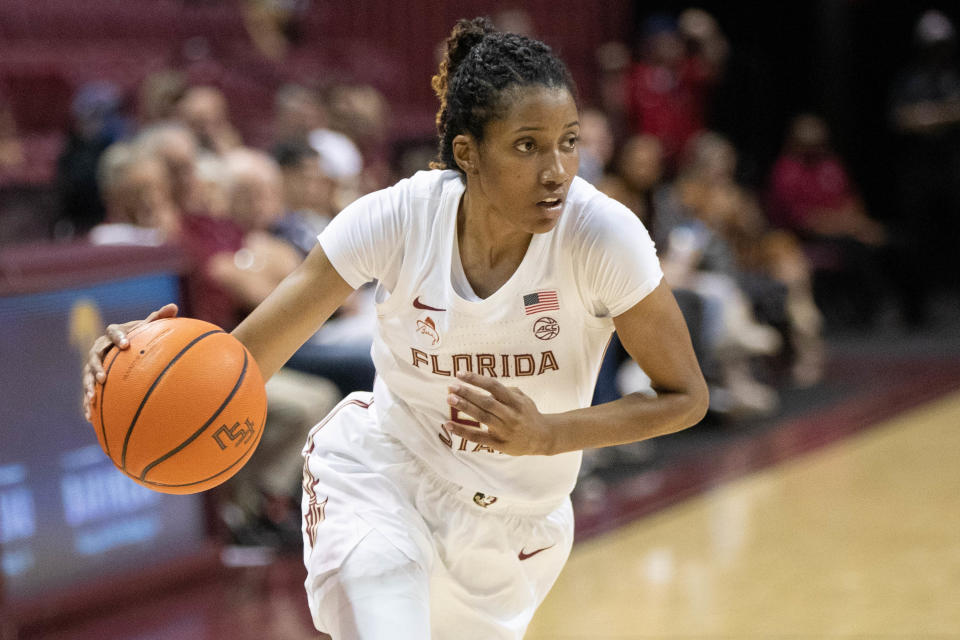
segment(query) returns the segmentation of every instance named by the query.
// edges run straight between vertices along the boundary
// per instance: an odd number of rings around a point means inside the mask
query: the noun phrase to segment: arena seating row
[[[5,40],[38,39],[53,41],[74,41],[116,39],[151,39],[201,35],[225,37],[241,37],[245,34],[242,16],[238,10],[239,2],[219,0],[202,1],[172,0],[13,0],[0,3],[0,38]]]
[[[435,103],[429,84],[441,38],[464,12],[495,14],[504,4],[493,0],[476,0],[465,7],[457,3],[438,4],[430,0],[411,0],[401,3],[365,2],[342,4],[315,2],[298,18],[299,44],[281,64],[265,59],[254,50],[243,23],[240,0],[14,0],[0,3],[0,92],[10,101],[30,166],[0,176],[0,185],[15,183],[41,184],[51,178],[58,139],[67,128],[70,101],[77,88],[92,81],[110,81],[124,93],[131,108],[135,107],[137,88],[146,75],[165,68],[185,69],[191,82],[217,84],[227,95],[233,119],[248,143],[258,147],[269,143],[273,92],[284,82],[323,84],[341,81],[368,83],[380,89],[392,105],[391,132],[396,138],[416,138],[429,135]],[[533,0],[523,5],[541,20],[533,27],[567,59],[584,95],[594,91],[592,44],[609,34],[629,30],[629,18],[621,3],[612,3],[610,11],[599,11],[572,0]]]

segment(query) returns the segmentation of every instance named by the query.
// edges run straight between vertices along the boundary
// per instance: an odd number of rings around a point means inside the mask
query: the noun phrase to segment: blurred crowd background
[[[173,245],[184,255],[183,313],[231,328],[301,261],[326,223],[354,199],[422,169],[435,157],[433,75],[440,44],[457,18],[488,14],[501,29],[535,36],[556,48],[578,81],[582,113],[581,176],[628,206],[650,229],[711,387],[711,423],[734,429],[740,419],[776,415],[784,389],[814,387],[823,380],[828,340],[837,332],[865,332],[892,325],[903,331],[921,331],[944,300],[957,305],[960,228],[960,66],[956,46],[960,8],[956,4],[834,0],[792,3],[577,1],[490,2],[259,0],[6,0],[0,4],[0,249],[30,244]],[[216,510],[230,538],[239,544],[296,547],[299,543],[299,448],[310,425],[346,393],[373,383],[369,355],[372,309],[362,289],[295,357],[270,385],[269,442],[224,494]],[[646,388],[646,379],[614,340],[598,380],[596,402]],[[618,458],[587,452],[585,476]],[[650,454],[640,446],[622,456]]]

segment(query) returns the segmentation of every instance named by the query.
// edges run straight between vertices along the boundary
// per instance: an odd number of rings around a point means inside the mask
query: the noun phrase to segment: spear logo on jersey
[[[440,336],[437,330],[436,325],[431,317],[427,316],[422,319],[418,319],[416,323],[416,333],[422,337],[420,342],[425,342],[427,347],[434,347],[440,344]]]

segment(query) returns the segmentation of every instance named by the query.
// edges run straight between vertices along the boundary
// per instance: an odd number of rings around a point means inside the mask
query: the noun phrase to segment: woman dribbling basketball
[[[336,639],[520,638],[562,568],[572,543],[573,523],[570,499],[583,448],[629,443],[682,429],[698,422],[707,408],[707,392],[681,315],[660,270],[652,242],[636,216],[577,177],[578,106],[569,72],[544,44],[521,36],[495,32],[487,20],[458,22],[433,85],[442,103],[437,118],[440,146],[436,167],[355,201],[332,221],[308,259],[232,332],[255,356],[266,379],[279,369],[356,287],[375,280],[378,324],[372,353],[378,374],[373,393],[352,393],[312,430],[305,447],[303,514],[307,594],[315,625]],[[651,379],[656,398],[632,394],[610,403],[589,408],[594,380],[612,330]],[[105,347],[120,340],[131,324],[112,328],[93,348],[87,377],[90,390]]]

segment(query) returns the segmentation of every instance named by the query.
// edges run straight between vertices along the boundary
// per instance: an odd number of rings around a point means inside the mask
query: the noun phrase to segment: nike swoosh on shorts
[[[555,545],[550,545],[550,546],[539,549],[529,553],[525,553],[522,549],[518,555],[519,560],[523,561],[539,553],[551,548]]]

